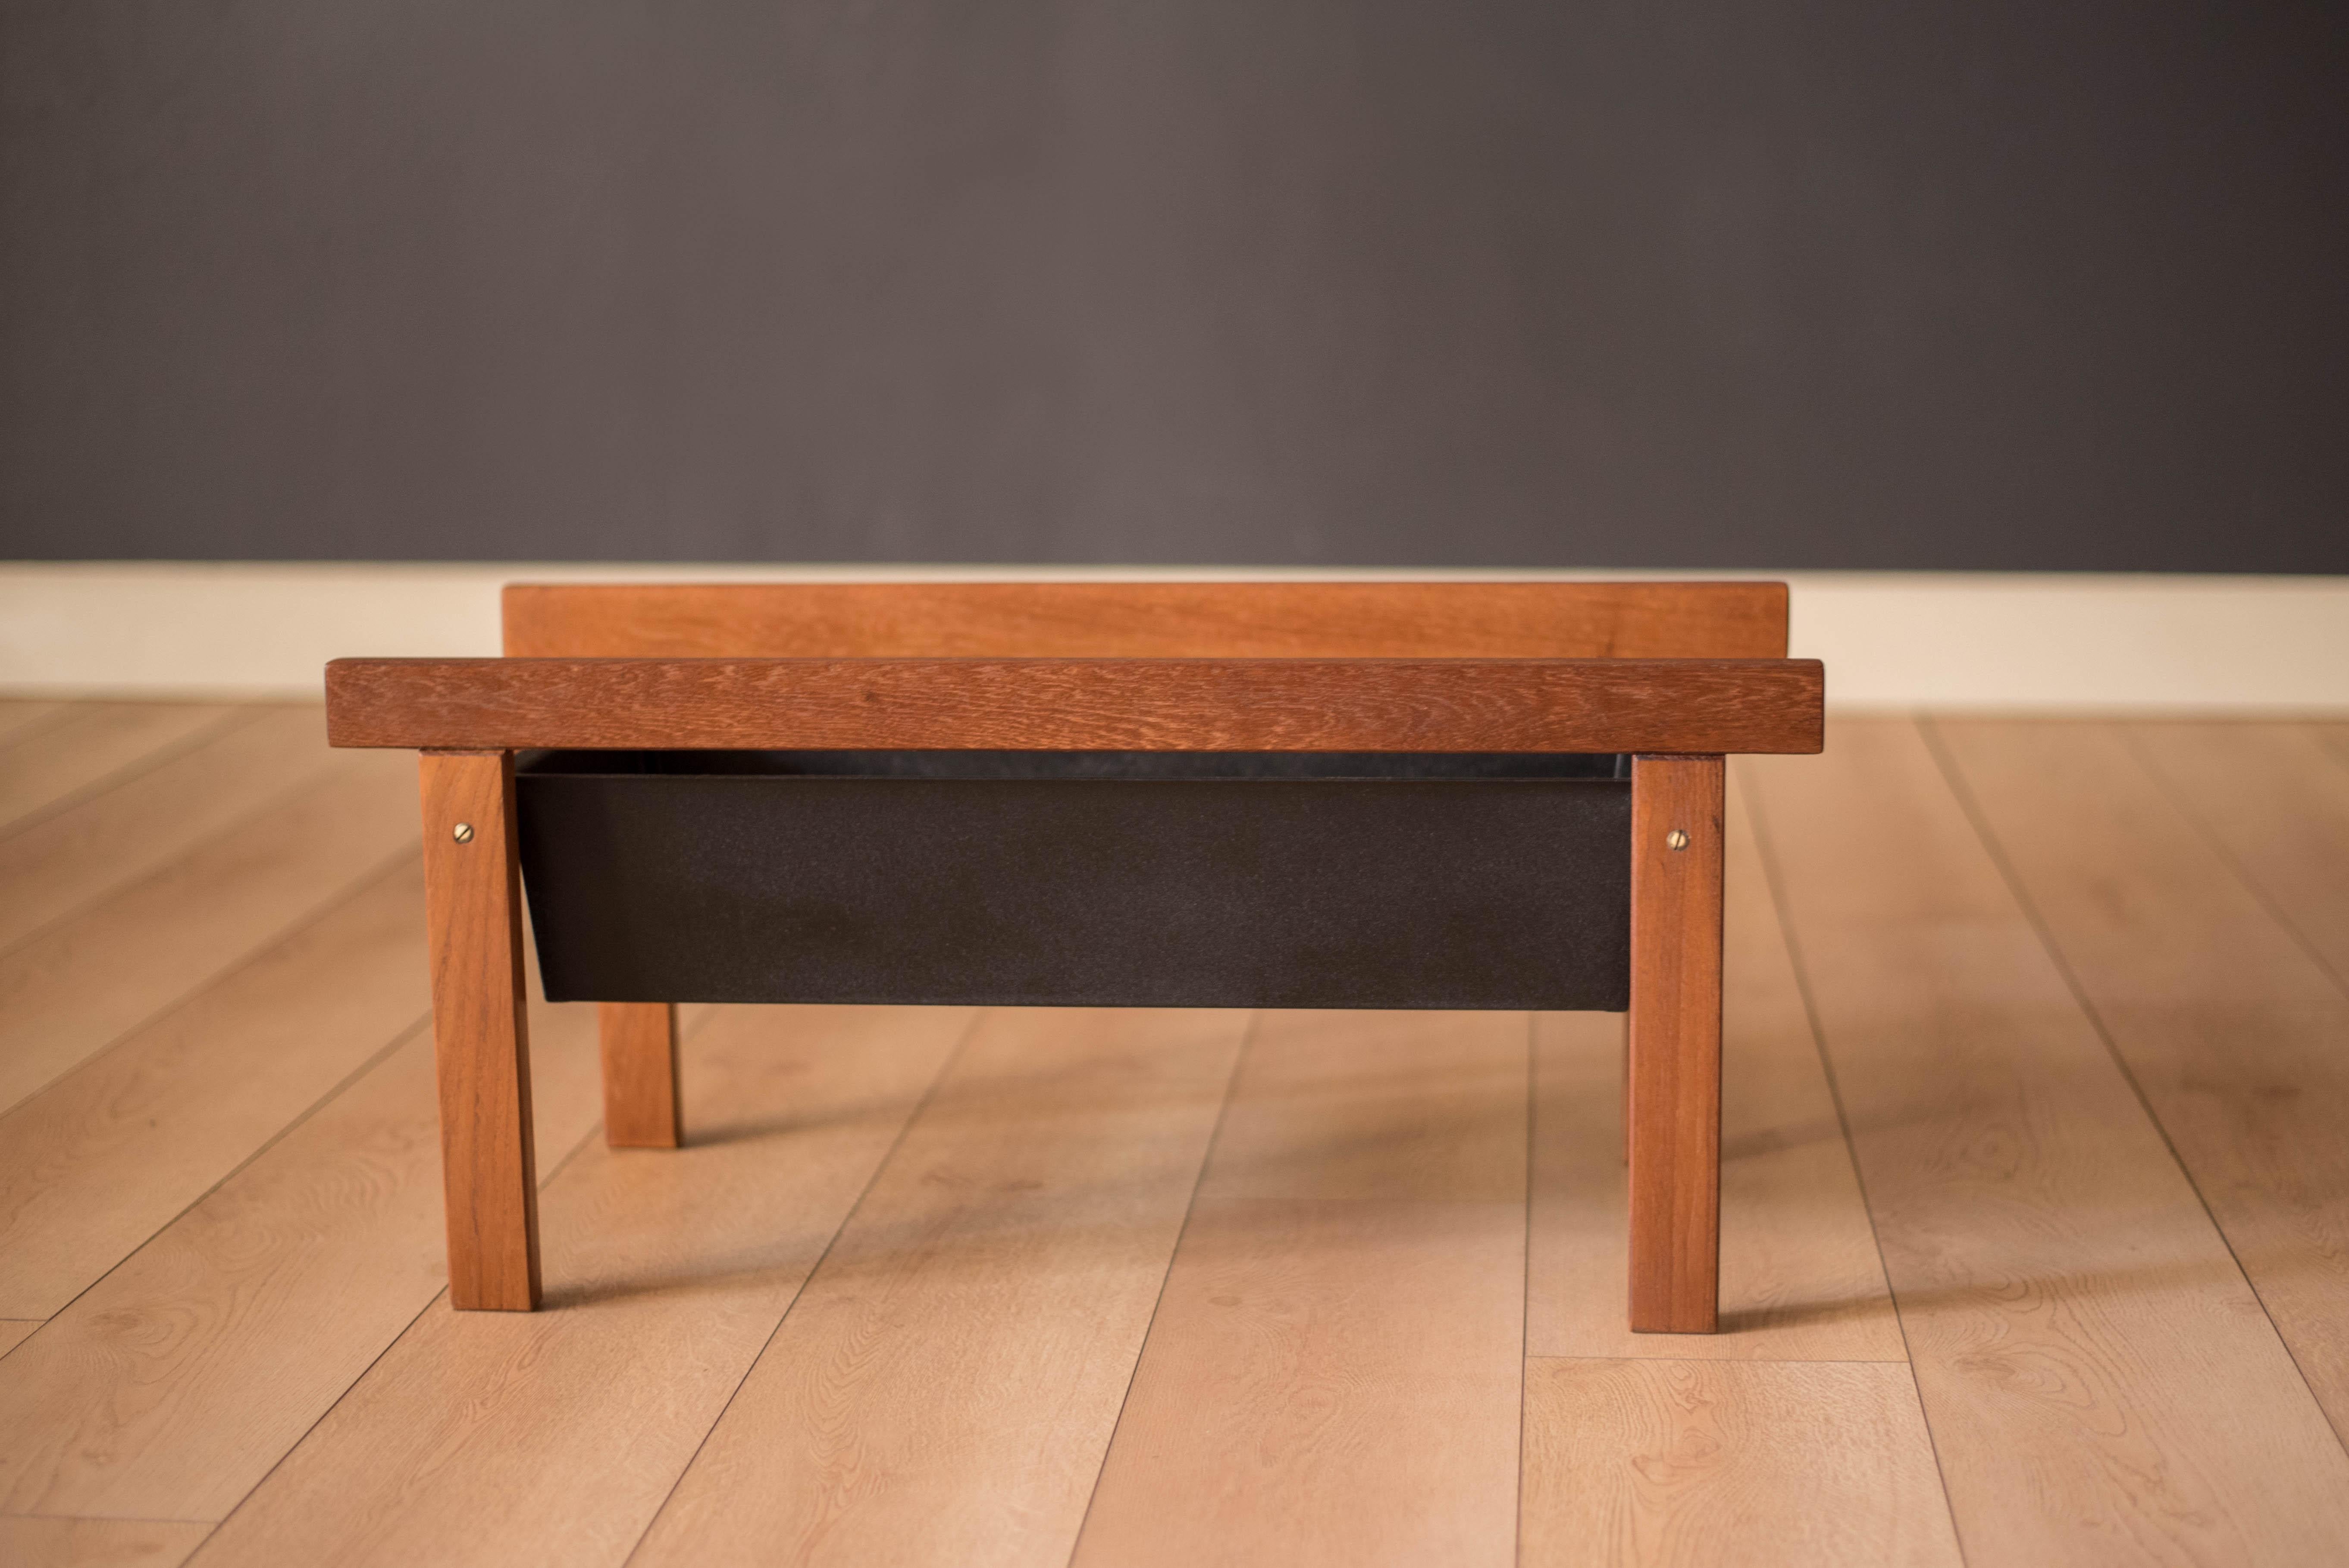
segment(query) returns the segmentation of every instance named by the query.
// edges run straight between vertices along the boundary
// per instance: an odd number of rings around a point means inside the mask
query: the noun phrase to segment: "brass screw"
[[[471,824],[465,822],[459,822],[453,828],[452,836],[455,841],[461,844],[470,842],[474,836],[474,830]]]
[[[1665,841],[1671,851],[1682,851],[1689,845],[1689,835],[1682,829],[1673,829],[1667,833]]]

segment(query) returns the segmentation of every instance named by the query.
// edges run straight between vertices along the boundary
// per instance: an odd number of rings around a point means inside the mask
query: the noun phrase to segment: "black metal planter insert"
[[[1623,1010],[1629,999],[1630,795],[1626,758],[1567,754],[923,751],[543,751],[517,759],[520,861],[549,1000]]]

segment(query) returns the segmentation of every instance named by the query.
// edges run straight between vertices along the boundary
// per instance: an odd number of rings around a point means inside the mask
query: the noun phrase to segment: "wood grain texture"
[[[42,1326],[40,1320],[0,1320],[0,1357],[4,1357]]]
[[[14,1568],[172,1568],[187,1560],[211,1532],[210,1524],[172,1521],[119,1521],[0,1516],[0,1561]]]
[[[206,1550],[206,1564],[543,1563],[588,1568],[626,1559],[970,1021],[957,1008],[724,1008],[695,1040],[687,1105],[695,1140],[678,1151],[611,1150],[592,1141],[551,1181],[544,1203],[549,1311],[525,1315],[457,1315],[438,1304],[417,1322],[220,1530]]]
[[[1248,1045],[1073,1560],[1081,1568],[1210,1563],[1508,1564],[1514,1560],[1522,1358],[1528,1018],[1524,1014],[1266,1013]]]
[[[422,1028],[160,1233],[0,1364],[0,1511],[139,1518],[222,1519],[446,1286],[437,1112],[430,1040]],[[600,1114],[594,1008],[537,1005],[532,1019],[537,1143],[551,1151],[571,1150],[589,1135]]]
[[[15,832],[70,804],[88,797],[221,730],[251,721],[250,709],[217,705],[94,702],[76,705],[61,722],[35,728],[16,744],[0,745],[0,835]]]
[[[1067,1562],[1115,1423],[1239,1049],[1247,1015],[1201,1011],[1009,1009],[988,1013],[745,1381],[632,1561],[636,1564],[805,1563],[978,1565]]]
[[[503,593],[504,653],[517,656],[749,657],[1485,657],[1780,658],[1785,654],[1787,590],[1777,583],[1217,583],[509,585]]]
[[[2133,724],[2123,733],[2231,863],[2339,982],[2349,982],[2349,756],[2326,746],[2323,731],[2313,726],[2238,722]]]
[[[10,1107],[241,962],[316,912],[333,905],[414,849],[415,810],[411,771],[404,758],[337,759],[326,780],[203,845],[151,876],[48,928],[0,958],[0,1109]]]
[[[1975,1562],[2049,1564],[2329,1562],[2349,1556],[2349,1461],[2176,1161],[2024,917],[1913,725],[1841,723],[1823,759],[1744,764],[1845,1112],[1961,1539]]]
[[[458,1310],[533,1311],[541,1296],[535,1154],[533,1134],[513,762],[511,753],[427,753],[419,759],[429,966],[447,1214],[450,1301]]]
[[[427,1006],[421,865],[413,861],[132,1035],[0,1118],[0,1315],[45,1317],[57,1311],[386,1047],[424,1021]]]
[[[305,707],[260,708],[253,722],[231,727],[182,754],[0,841],[0,950],[5,950],[54,922],[139,879],[240,822],[275,809],[332,769],[335,755],[326,748],[322,710]]]
[[[1655,757],[1635,756],[1631,772],[1630,1006],[1628,1018],[1629,1319],[1634,1332],[1711,1335],[1717,1327],[1719,1226],[1724,765],[1722,758]]]
[[[1808,1568],[1955,1568],[1961,1561],[1913,1384],[1906,1367],[1873,1365],[1533,1358],[1526,1370],[1523,1562],[1657,1568],[1666,1565],[1797,1565]]]
[[[334,746],[389,748],[799,748],[1250,750],[1811,752],[1819,747],[1824,674],[1816,661],[1465,660],[378,660],[341,659],[327,665],[328,727]]]
[[[605,1003],[598,1006],[605,1097],[606,1142],[612,1148],[676,1148],[681,1140],[682,1124],[679,1090],[677,1009],[673,1004]]]
[[[1709,1357],[1780,1360],[1905,1360],[1906,1355],[1861,1193],[1734,779],[1727,830],[1722,1118],[1720,1334],[1664,1338],[1630,1332],[1627,1324],[1628,1192],[1620,1140],[1623,1018],[1607,1014],[1545,1014],[1537,1016],[1532,1212],[1529,1223],[1528,1352],[1537,1356]]]
[[[1948,754],[2035,913],[2141,1090],[2338,1433],[2349,1430],[2349,995],[2259,899],[2146,768],[2125,730],[2106,724],[1938,724]]]

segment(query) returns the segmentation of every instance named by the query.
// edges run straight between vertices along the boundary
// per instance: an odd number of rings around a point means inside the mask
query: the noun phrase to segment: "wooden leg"
[[[678,1105],[676,1009],[671,1004],[604,1003],[599,1012],[607,1145],[616,1148],[678,1148],[682,1128]]]
[[[1720,1091],[1724,769],[1722,757],[1638,756],[1633,761],[1630,1045],[1630,1317],[1634,1332],[1712,1333],[1717,1328]]]
[[[1619,1161],[1628,1166],[1631,1140],[1630,1062],[1630,1019],[1627,1013],[1622,1020],[1620,1078],[1621,1092],[1621,1142],[1619,1151]]]
[[[503,752],[426,752],[420,765],[429,927],[451,1305],[460,1309],[533,1311],[540,1301],[541,1286],[512,756]]]

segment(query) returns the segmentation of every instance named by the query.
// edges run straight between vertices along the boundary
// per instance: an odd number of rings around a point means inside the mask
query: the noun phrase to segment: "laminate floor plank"
[[[176,1568],[199,1546],[212,1528],[207,1523],[170,1521],[125,1521],[0,1516],[0,1562],[11,1568]]]
[[[1544,1014],[1536,1018],[1533,1206],[1529,1235],[1527,1346],[1533,1356],[1750,1359],[1905,1361],[1906,1354],[1865,1205],[1744,809],[1742,787],[1733,780],[1729,800],[1723,981],[1723,1068],[1720,1333],[1709,1336],[1631,1334],[1627,1320],[1628,1202],[1623,1153],[1622,1017],[1609,1014]]]
[[[540,1204],[547,1308],[534,1314],[456,1313],[436,1301],[225,1522],[195,1560],[210,1568],[236,1563],[618,1564],[636,1542],[971,1021],[966,1010],[919,1008],[727,1008],[689,1045],[684,1085],[688,1142],[680,1150],[611,1150],[594,1140],[549,1183]]]
[[[1937,724],[1946,749],[2029,902],[2147,1099],[2338,1434],[2349,1431],[2349,995],[2258,898],[2147,769],[2127,735],[2110,724]]]
[[[1006,1009],[988,1013],[796,1303],[659,1516],[631,1564],[1065,1564],[1071,1553],[1233,1072],[1248,1015],[1202,1011]]]
[[[68,701],[38,699],[0,699],[0,745],[12,745],[36,733],[39,728],[57,723],[77,705]]]
[[[5,1110],[232,967],[414,850],[419,829],[414,760],[404,753],[339,753],[326,778],[261,819],[250,820],[156,873],[53,927],[0,958],[0,1110]]]
[[[0,1117],[0,1315],[51,1316],[377,1054],[424,1023],[429,1009],[420,862],[407,863]]]
[[[429,1030],[421,1028],[86,1291],[0,1365],[0,1511],[126,1518],[218,1519],[229,1512],[436,1296],[446,1282],[436,1095]],[[533,1003],[531,1019],[536,1139],[543,1178],[592,1130],[602,1113],[595,1008]]]
[[[1755,759],[1744,770],[1844,1109],[1961,1539],[1974,1562],[2044,1564],[2323,1563],[2349,1560],[2349,1461],[2189,1183],[2012,894],[1913,724],[1840,722],[1821,758]]]
[[[81,704],[62,721],[36,729],[14,744],[0,746],[0,836],[16,832],[69,803],[88,796],[212,734],[252,721],[256,711],[242,706],[207,704],[106,702]]]
[[[1643,1568],[1957,1568],[1962,1563],[1909,1368],[1895,1364],[1533,1357],[1526,1369],[1522,1561]]]
[[[2336,984],[2349,982],[2349,757],[2326,745],[2320,729],[2309,725],[2235,722],[2137,724],[2126,727],[2124,734],[2243,875],[2326,966]]]
[[[0,841],[0,951],[5,951],[53,923],[147,874],[246,818],[266,811],[324,773],[333,758],[325,743],[320,709],[306,706],[256,708],[252,721],[227,728],[141,774]]]
[[[1226,1563],[1505,1564],[1514,1562],[1522,1377],[1529,1019],[1522,1013],[1271,1013],[1258,1016],[1073,1558],[1081,1565]]]
[[[41,1326],[41,1320],[0,1320],[0,1357],[4,1357]]]

